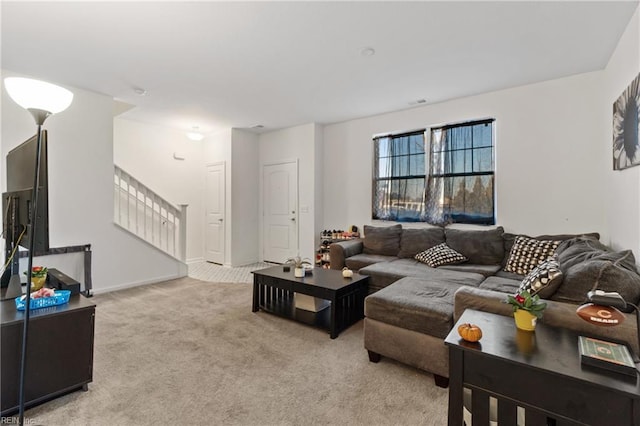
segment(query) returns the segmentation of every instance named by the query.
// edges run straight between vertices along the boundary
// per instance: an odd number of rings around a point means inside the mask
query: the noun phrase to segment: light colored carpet
[[[75,392],[26,411],[26,419],[32,424],[52,426],[85,425],[437,425],[447,424],[447,390],[435,387],[431,375],[383,358],[379,364],[370,363],[363,347],[362,321],[343,332],[333,341],[325,331],[261,312],[251,313],[251,284],[201,282],[190,277],[95,296],[91,299],[96,305],[94,379],[87,392]]]

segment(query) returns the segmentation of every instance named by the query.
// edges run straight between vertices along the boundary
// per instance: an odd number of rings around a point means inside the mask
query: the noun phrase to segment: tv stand
[[[92,382],[93,362],[95,305],[82,296],[76,295],[71,297],[69,303],[48,308],[31,310],[30,317],[28,348],[26,360],[25,391],[25,406],[30,407],[78,389],[88,390],[87,384]],[[20,358],[24,312],[16,310],[14,300],[0,301],[0,317],[1,321],[0,338],[0,374],[2,378],[0,397],[1,416],[7,416],[18,412],[19,394]]]

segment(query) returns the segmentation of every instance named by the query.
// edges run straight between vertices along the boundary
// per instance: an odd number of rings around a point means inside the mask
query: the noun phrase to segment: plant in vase
[[[287,259],[285,263],[294,265],[294,277],[304,277],[305,273],[305,266],[312,266],[311,262],[305,258],[304,259],[299,256]]]
[[[31,284],[31,291],[36,291],[42,288],[46,282],[47,274],[47,268],[42,266],[33,266],[32,268],[31,279],[32,283]],[[27,271],[25,271],[24,274],[27,275]]]
[[[532,331],[535,329],[536,321],[543,317],[543,313],[547,305],[545,302],[541,301],[539,296],[537,294],[531,295],[528,290],[519,290],[516,294],[507,296],[506,302],[512,305],[517,328],[528,331]]]

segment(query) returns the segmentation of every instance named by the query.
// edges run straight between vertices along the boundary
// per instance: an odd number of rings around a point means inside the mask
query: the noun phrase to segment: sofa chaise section
[[[511,260],[512,253],[519,253],[522,248],[513,248],[517,235],[505,233],[501,227],[483,231],[439,228],[403,229],[399,232],[397,225],[391,230],[365,226],[364,239],[337,243],[331,246],[331,268],[340,269],[345,265],[370,277],[370,295],[365,299],[364,344],[371,361],[376,362],[384,356],[433,373],[437,385],[444,386],[448,383],[448,351],[442,340],[465,309],[470,308],[511,316],[512,307],[504,302],[506,295],[516,293],[526,275],[508,271],[505,267]],[[638,352],[636,321],[631,313],[625,313],[627,320],[619,327],[600,327],[587,323],[576,315],[576,308],[585,301],[587,292],[594,289],[619,292],[625,300],[637,304],[640,299],[640,277],[633,254],[629,251],[616,252],[599,242],[597,233],[573,235],[547,235],[535,237],[519,235],[533,245],[552,245],[565,280],[546,297],[548,305],[542,321],[550,325],[570,328],[586,335],[625,342]],[[443,243],[469,259],[465,263],[446,265],[433,268],[414,259],[415,254]],[[369,236],[379,240],[374,244],[366,243]],[[384,246],[385,251],[375,251]]]

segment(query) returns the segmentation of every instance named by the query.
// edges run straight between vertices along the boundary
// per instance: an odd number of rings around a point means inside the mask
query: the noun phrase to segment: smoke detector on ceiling
[[[359,52],[361,56],[368,57],[375,55],[376,52],[374,51],[376,50],[371,47],[363,47],[365,48],[361,48]]]
[[[139,96],[146,96],[148,94],[147,90],[146,90],[142,88],[134,88],[134,93]]]
[[[419,99],[411,101],[408,103],[412,106],[425,104],[427,103],[426,99]]]

